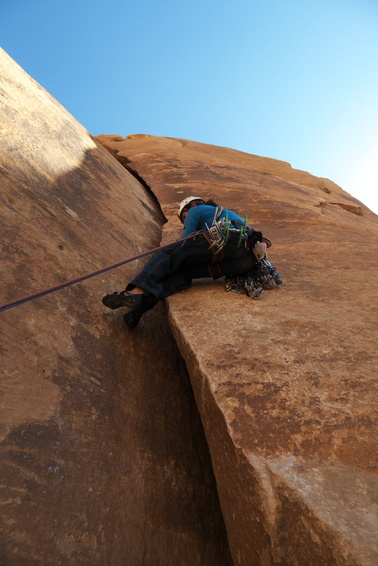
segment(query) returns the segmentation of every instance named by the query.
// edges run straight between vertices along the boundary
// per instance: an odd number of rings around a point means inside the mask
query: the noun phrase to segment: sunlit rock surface
[[[178,201],[192,193],[212,198],[249,216],[249,222],[274,242],[269,257],[283,275],[284,285],[255,301],[224,291],[223,282],[202,281],[166,301],[173,339],[166,321],[164,304],[147,314],[134,332],[125,328],[120,311],[111,312],[100,303],[103,293],[118,290],[143,266],[144,259],[1,313],[1,510],[0,563],[11,565],[219,565],[231,563],[216,491],[219,495],[234,564],[253,565],[377,565],[376,300],[377,216],[333,183],[292,169],[288,163],[194,142],[141,135],[92,137],[47,93],[0,50],[0,106],[1,304],[93,271],[159,245],[164,220],[163,242],[173,241],[182,231],[176,215]],[[188,369],[202,423],[193,399]],[[211,450],[211,465],[202,426]]]
[[[203,281],[167,300],[171,327],[189,371],[209,446],[234,563],[246,565],[376,565],[378,561],[377,534],[377,365],[377,216],[331,181],[292,169],[288,163],[194,142],[143,135],[131,135],[124,139],[119,136],[98,136],[101,143],[131,171],[135,172],[154,192],[167,219],[163,241],[172,241],[181,234],[176,212],[178,201],[192,194],[211,198],[248,216],[250,223],[274,242],[268,257],[283,275],[284,284],[255,301],[244,296],[224,292],[223,283]]]
[[[149,313],[133,333],[125,327],[121,313],[113,313],[101,305],[103,293],[121,289],[143,263],[138,261],[76,285],[0,313],[1,337],[1,459],[0,463],[1,509],[0,563],[6,566],[68,565],[109,566],[230,564],[230,557],[207,446],[185,366],[169,330],[163,305]],[[49,94],[27,75],[4,52],[0,50],[0,119],[0,194],[1,204],[0,247],[1,305],[99,269],[159,245],[164,218],[155,198],[75,121]]]

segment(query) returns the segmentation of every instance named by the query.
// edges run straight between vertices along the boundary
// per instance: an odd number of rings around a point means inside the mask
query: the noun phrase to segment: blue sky
[[[17,63],[46,89],[92,134],[117,134],[123,136],[138,133],[181,138],[227,147],[263,156],[288,161],[293,167],[330,179],[378,213],[378,0],[209,0],[64,0],[0,0],[0,28],[1,46]]]

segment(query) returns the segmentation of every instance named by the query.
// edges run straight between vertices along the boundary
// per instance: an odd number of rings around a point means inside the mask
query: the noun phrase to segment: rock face
[[[237,208],[241,214],[248,213],[249,222],[274,242],[269,257],[283,275],[284,285],[254,301],[240,295],[225,293],[222,282],[203,281],[167,300],[171,326],[190,375],[209,446],[234,563],[246,565],[302,564],[374,565],[378,563],[377,530],[377,428],[376,347],[377,341],[376,280],[378,217],[332,182],[291,168],[287,163],[183,140],[132,134],[124,139],[119,136],[99,136],[99,141],[130,170],[142,178],[155,194],[168,221],[164,228],[164,241],[174,240],[181,230],[175,214],[178,201],[192,194],[212,198],[226,207]]]
[[[128,331],[120,315],[115,316],[101,305],[102,294],[124,287],[125,281],[143,265],[139,261],[47,296],[0,313],[1,335],[1,514],[0,563],[5,566],[75,564],[95,566],[227,564],[231,562],[207,445],[185,366],[167,324],[163,305],[147,315],[135,332]],[[74,120],[48,93],[26,75],[4,52],[0,50],[1,146],[1,205],[0,244],[1,304],[96,270],[159,245],[163,217],[155,198]]]
[[[377,533],[376,390],[376,302],[377,216],[333,183],[293,169],[287,163],[188,141],[141,135],[92,137],[50,96],[0,50],[1,143],[1,304],[131,257],[177,237],[182,230],[176,216],[177,202],[192,193],[210,197],[249,216],[250,223],[274,242],[269,257],[283,275],[284,285],[256,300],[224,291],[223,281],[202,280],[148,312],[133,332],[124,327],[122,313],[110,311],[101,305],[102,294],[123,288],[144,263],[144,259],[0,313],[1,335],[1,515],[0,562],[7,566],[73,564],[101,566],[148,565],[310,565],[375,566],[378,562]]]

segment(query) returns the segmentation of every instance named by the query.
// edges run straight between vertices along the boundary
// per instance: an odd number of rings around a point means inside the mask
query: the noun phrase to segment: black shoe
[[[102,303],[107,307],[111,309],[116,309],[120,307],[136,308],[139,307],[146,298],[145,294],[130,294],[125,291],[119,293],[117,292],[111,294],[105,295],[102,299]]]
[[[130,329],[135,328],[139,322],[140,319],[144,313],[140,309],[136,308],[135,308],[126,313],[123,317],[125,322]]]

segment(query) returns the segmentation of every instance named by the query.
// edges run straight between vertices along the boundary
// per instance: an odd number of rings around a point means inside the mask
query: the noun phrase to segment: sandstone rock
[[[378,219],[370,210],[333,183],[293,169],[287,163],[194,142],[134,134],[124,139],[119,136],[99,136],[98,140],[151,187],[168,221],[164,228],[164,241],[174,240],[181,231],[176,215],[177,202],[191,194],[213,198],[225,207],[237,208],[241,214],[248,213],[250,223],[274,242],[269,257],[283,275],[284,285],[276,290],[264,293],[258,302],[224,291],[222,282],[203,281],[167,300],[172,329],[189,371],[210,450],[234,563],[245,565],[374,565],[378,563],[377,528],[377,399],[376,376],[377,317],[376,312],[377,282],[376,274]]]
[[[120,288],[143,263],[139,261],[47,296],[0,313],[1,335],[1,513],[0,562],[6,566],[76,564],[93,566],[227,564],[231,563],[206,443],[184,364],[170,333],[162,305],[147,315],[133,334],[125,327],[120,313],[113,314],[100,304],[103,294]],[[0,248],[1,304],[93,271],[159,245],[163,217],[154,197],[77,123],[47,92],[25,74],[4,52],[0,50],[1,94],[1,203]]]

